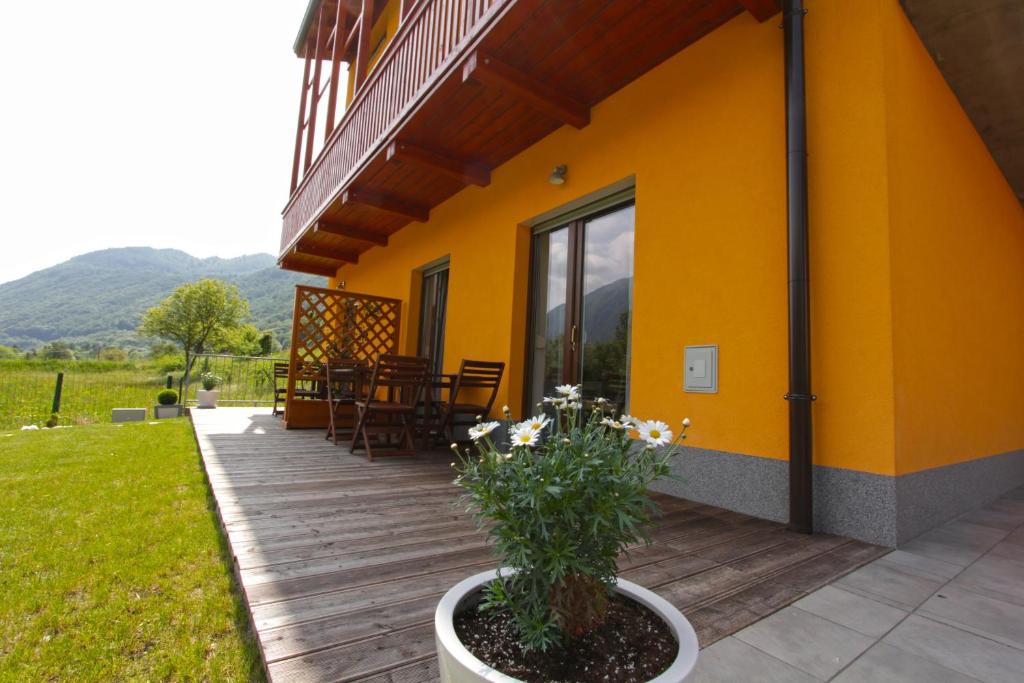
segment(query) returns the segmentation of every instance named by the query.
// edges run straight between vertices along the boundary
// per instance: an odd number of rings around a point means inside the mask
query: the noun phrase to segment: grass
[[[152,424],[102,425],[24,432],[0,432],[0,656],[0,681],[53,680],[262,680],[261,665],[244,606],[228,568],[229,554],[217,523],[189,423],[182,418]]]
[[[0,429],[15,429],[25,425],[43,425],[50,416],[57,372],[65,372],[59,421],[60,425],[76,425],[109,422],[112,409],[119,407],[151,408],[156,402],[156,395],[164,387],[168,374],[172,374],[175,390],[182,374],[180,370],[170,372],[158,362],[134,361],[121,362],[32,360],[0,360]],[[234,400],[273,402],[273,359],[257,360],[216,357],[194,370],[196,375],[205,368],[224,379],[220,389],[222,402],[229,403]],[[188,395],[193,398],[194,384]]]

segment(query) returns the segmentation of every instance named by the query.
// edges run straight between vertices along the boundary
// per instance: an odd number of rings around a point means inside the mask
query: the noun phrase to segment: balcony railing
[[[505,6],[516,0],[422,0],[404,19],[390,45],[354,98],[341,121],[297,187],[284,211],[281,247],[282,254],[366,161],[380,149],[391,133],[455,64]]]

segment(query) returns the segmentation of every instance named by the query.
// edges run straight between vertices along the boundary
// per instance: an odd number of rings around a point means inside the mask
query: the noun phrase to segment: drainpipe
[[[812,475],[812,426],[811,403],[816,398],[811,392],[809,282],[808,249],[806,124],[803,21],[806,11],[801,0],[783,0],[787,149],[788,330],[789,346],[789,392],[785,397],[789,404],[789,529],[802,533],[811,533],[813,529]]]

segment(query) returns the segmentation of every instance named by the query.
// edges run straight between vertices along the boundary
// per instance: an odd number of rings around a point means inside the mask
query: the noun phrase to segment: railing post
[[[59,413],[61,405],[63,380],[64,380],[64,373],[59,371],[57,375],[52,405],[51,414]]]

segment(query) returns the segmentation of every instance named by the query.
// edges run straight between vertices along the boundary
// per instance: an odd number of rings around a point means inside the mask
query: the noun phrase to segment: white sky
[[[134,0],[4,0],[0,10],[0,282],[13,280],[86,251],[119,246],[174,247],[200,257],[277,251],[281,211],[287,199],[302,63],[290,50],[307,0],[179,0],[171,3]]]

